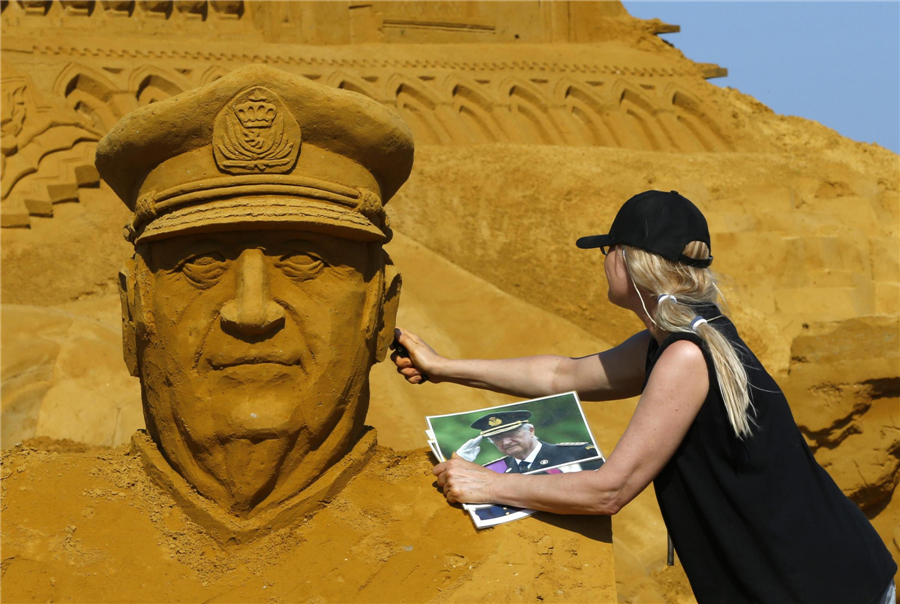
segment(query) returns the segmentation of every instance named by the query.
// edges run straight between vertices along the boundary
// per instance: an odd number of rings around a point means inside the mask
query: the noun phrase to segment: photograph
[[[535,510],[499,505],[474,505],[464,504],[464,507],[468,512],[476,528],[480,529],[492,527],[501,524],[529,517],[535,513]]]
[[[453,453],[499,473],[536,473],[550,470],[569,471],[595,469],[601,465],[604,459],[586,420],[576,391],[502,406],[444,415],[427,417],[430,431],[435,435],[436,447],[442,461],[450,458]]]

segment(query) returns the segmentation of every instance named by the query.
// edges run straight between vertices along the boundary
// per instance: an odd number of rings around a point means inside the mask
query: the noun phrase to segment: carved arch
[[[173,72],[166,71],[153,66],[144,66],[134,70],[129,79],[128,90],[134,94],[139,106],[146,105],[163,100],[180,93],[193,87],[181,77]]]
[[[662,125],[657,116],[658,110],[657,106],[640,91],[624,80],[617,80],[611,89],[614,101],[618,104],[620,121],[626,131],[625,136],[628,143],[623,145],[633,148],[655,150],[662,150],[675,146],[668,133]]]
[[[525,143],[556,144],[560,143],[559,129],[553,123],[549,115],[549,104],[544,94],[530,83],[514,78],[502,81],[500,88],[501,94],[508,100],[511,119],[516,131],[513,135],[515,139]]]
[[[444,125],[440,123],[436,113],[437,108],[441,103],[437,96],[433,93],[414,81],[396,73],[387,83],[387,90],[394,101],[397,110],[409,125],[417,140],[425,144],[447,144],[450,138]]]
[[[120,88],[105,76],[97,71],[79,64],[72,63],[67,66],[56,79],[53,88],[54,92],[65,99],[67,104],[78,113],[90,120],[97,130],[104,133],[109,131],[124,113],[117,108],[112,100]]]
[[[611,147],[621,147],[622,145],[609,123],[610,106],[604,103],[603,98],[588,86],[565,77],[557,86],[554,94],[556,103],[566,108],[566,114],[571,117],[576,129],[575,136],[584,144]]]
[[[358,76],[344,72],[338,71],[328,77],[326,83],[337,88],[358,93],[377,101],[378,99],[378,93],[372,85]]]
[[[450,99],[453,110],[458,119],[467,142],[483,143],[508,141],[508,137],[503,131],[494,114],[495,107],[498,105],[497,101],[489,96],[475,83],[454,75],[443,82],[443,88]]]
[[[200,86],[204,86],[217,80],[229,74],[230,71],[218,65],[214,65],[207,69],[200,77]]]
[[[702,108],[702,104],[697,98],[680,88],[675,83],[671,83],[663,92],[665,101],[673,108],[677,123],[687,131],[701,149],[707,151],[734,150],[733,146],[716,123]]]

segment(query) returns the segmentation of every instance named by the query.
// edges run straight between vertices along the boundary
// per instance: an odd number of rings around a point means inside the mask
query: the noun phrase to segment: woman
[[[577,243],[580,248],[598,248],[604,253],[609,301],[634,312],[648,328],[608,351],[582,358],[543,356],[504,360],[451,360],[440,356],[415,335],[398,329],[398,339],[410,356],[392,355],[400,373],[410,382],[449,382],[532,398],[575,389],[584,400],[612,400],[641,395],[635,412],[617,447],[598,471],[541,476],[498,474],[456,457],[433,469],[448,502],[504,504],[565,514],[615,514],[653,481],[661,511],[698,602],[742,602],[877,603],[893,601],[893,575],[898,569],[874,528],[817,463],[797,427],[782,392],[716,305],[719,291],[708,267],[712,261],[708,227],[702,213],[678,192],[647,191],[628,200],[618,213],[608,234],[582,238]]]

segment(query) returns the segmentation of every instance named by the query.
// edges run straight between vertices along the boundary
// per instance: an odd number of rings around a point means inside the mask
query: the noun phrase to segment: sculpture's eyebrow
[[[168,267],[169,270],[180,270],[182,266],[196,256],[216,251],[221,251],[226,245],[217,240],[207,238],[191,242],[175,249],[163,249],[160,258],[163,267]]]
[[[208,238],[194,241],[182,248],[180,255],[182,259],[187,259],[197,254],[202,253],[221,250],[228,246],[224,242],[214,239]]]
[[[170,270],[181,265],[192,257],[199,254],[222,250],[225,246],[222,242],[209,238],[205,238],[194,241],[186,242],[161,241],[152,243],[151,254],[153,265],[166,270]]]

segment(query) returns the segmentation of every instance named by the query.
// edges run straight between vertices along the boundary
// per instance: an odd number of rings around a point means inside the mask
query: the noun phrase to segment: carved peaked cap
[[[294,228],[319,231],[363,241],[387,241],[391,234],[383,207],[410,175],[414,151],[411,132],[403,120],[389,109],[362,95],[329,87],[266,66],[254,65],[237,70],[210,84],[140,108],[123,117],[99,143],[95,161],[101,176],[134,213],[125,233],[128,240],[137,243],[193,232],[255,228]]]

